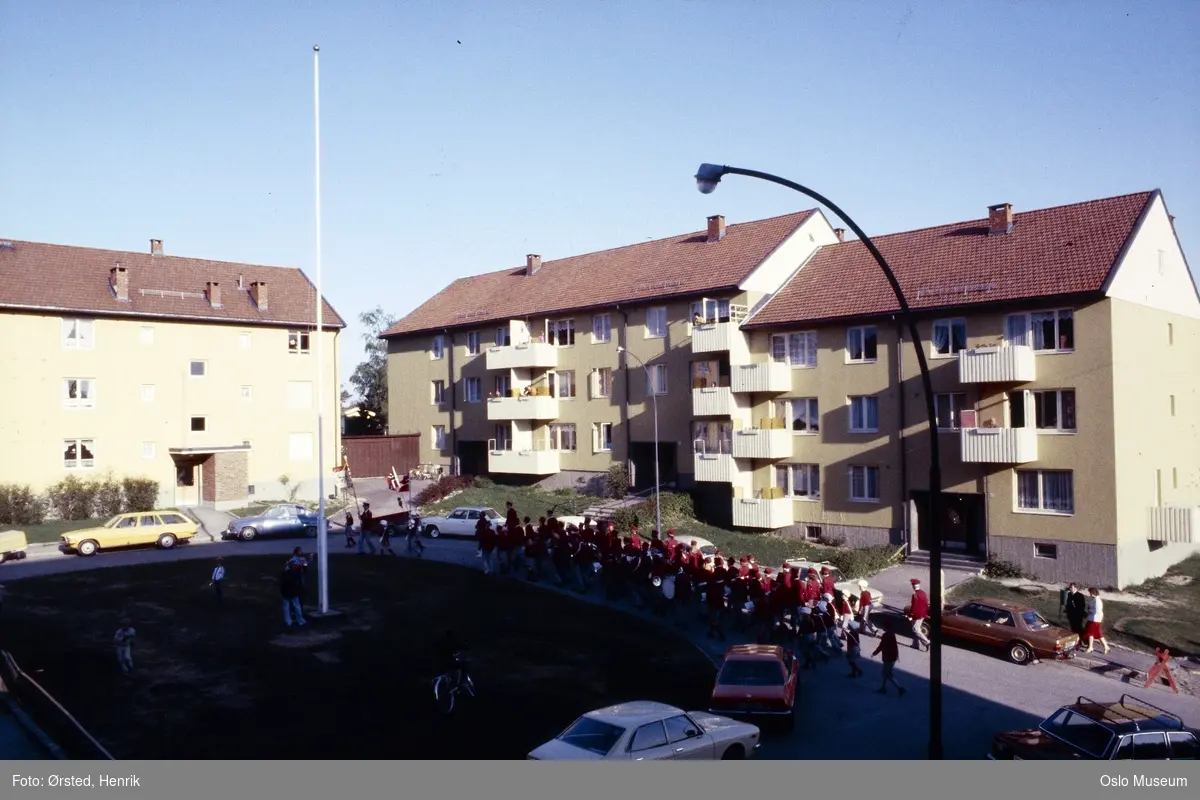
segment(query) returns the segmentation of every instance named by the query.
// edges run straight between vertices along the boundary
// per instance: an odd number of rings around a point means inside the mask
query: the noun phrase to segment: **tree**
[[[373,310],[359,314],[359,321],[366,329],[362,336],[367,359],[356,367],[348,381],[358,394],[359,407],[365,412],[370,412],[375,415],[369,418],[368,429],[373,433],[384,433],[387,428],[387,343],[379,338],[380,334],[395,323],[395,318],[378,306]]]

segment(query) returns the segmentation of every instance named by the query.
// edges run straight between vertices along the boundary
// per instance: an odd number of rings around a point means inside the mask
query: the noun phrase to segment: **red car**
[[[794,653],[788,649],[773,645],[744,644],[731,647],[727,652],[713,689],[710,707],[711,713],[734,718],[777,718],[790,730],[794,727],[795,719],[794,715],[798,684],[799,666]]]

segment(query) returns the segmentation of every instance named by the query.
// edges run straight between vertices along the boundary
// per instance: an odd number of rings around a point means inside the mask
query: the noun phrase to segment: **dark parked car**
[[[1127,695],[1122,695],[1118,701],[1102,703],[1082,697],[1074,704],[1062,707],[1035,728],[1002,733],[995,737],[988,760],[1196,760],[1200,744],[1194,731],[1189,730],[1178,716]]]
[[[250,541],[261,536],[272,537],[317,536],[319,517],[318,513],[298,504],[281,504],[270,507],[260,516],[242,518],[231,521],[222,535],[222,539],[237,539],[243,541]]]

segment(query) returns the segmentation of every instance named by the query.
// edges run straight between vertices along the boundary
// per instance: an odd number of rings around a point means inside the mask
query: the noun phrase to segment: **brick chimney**
[[[845,242],[845,234],[846,232],[844,228],[835,228],[833,231],[837,238],[838,242]]]
[[[989,235],[1000,235],[1009,233],[1013,228],[1013,220],[1012,205],[1007,203],[988,206],[989,216]]]
[[[260,281],[255,281],[250,284],[250,295],[259,311],[267,311],[269,307],[268,304],[268,295],[266,282]]]
[[[110,286],[117,300],[124,302],[129,302],[129,279],[127,269],[123,267],[122,268],[119,263],[110,270]]]
[[[206,284],[207,294],[211,307],[216,308],[222,307],[220,283],[211,281]]]
[[[150,244],[151,256],[163,256],[163,244],[162,240],[156,239],[151,239]]]
[[[726,231],[726,225],[724,216],[720,215],[715,215],[707,218],[707,242],[711,243],[720,241],[724,238]]]
[[[527,276],[531,276],[540,270],[542,263],[541,256],[536,254],[527,254],[527,263],[525,273]]]

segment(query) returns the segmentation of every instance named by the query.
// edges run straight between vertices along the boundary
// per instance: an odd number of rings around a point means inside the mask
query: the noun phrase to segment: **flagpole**
[[[321,615],[329,613],[328,556],[328,542],[325,497],[324,424],[325,340],[323,326],[322,258],[321,235],[320,111],[319,96],[319,45],[313,45],[314,97],[315,215],[316,303],[317,365],[317,406],[318,514],[317,568],[319,588],[319,606]]]

